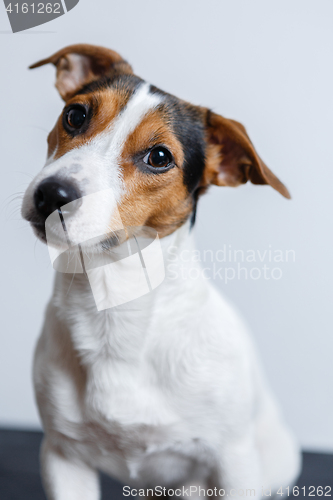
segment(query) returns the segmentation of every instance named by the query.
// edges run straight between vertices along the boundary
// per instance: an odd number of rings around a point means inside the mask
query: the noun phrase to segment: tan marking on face
[[[192,211],[192,200],[188,193],[183,181],[183,170],[184,154],[181,144],[158,111],[150,112],[128,138],[122,152],[121,165],[126,192],[118,207],[121,219],[125,227],[149,226],[158,231],[160,237],[168,235],[183,224]],[[156,145],[163,145],[172,153],[176,165],[167,172],[156,174],[148,172],[142,172],[139,167],[135,165],[135,156],[139,153],[146,151]],[[110,225],[112,229],[112,220]]]
[[[48,158],[55,152],[54,160],[58,159],[71,150],[83,146],[107,129],[111,122],[116,118],[128,101],[131,96],[125,92],[124,93],[110,89],[105,90],[86,95],[78,95],[66,102],[66,107],[72,104],[77,104],[88,105],[93,111],[88,128],[85,132],[73,137],[63,128],[63,112],[59,117],[55,126],[48,136]]]

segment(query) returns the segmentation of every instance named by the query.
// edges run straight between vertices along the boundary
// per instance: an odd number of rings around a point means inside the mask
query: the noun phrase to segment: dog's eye
[[[148,164],[154,168],[158,169],[160,168],[164,168],[170,165],[173,160],[171,153],[165,148],[160,146],[158,146],[151,150],[149,154],[145,156],[144,161]]]
[[[71,131],[80,129],[83,125],[86,119],[87,113],[85,107],[80,105],[75,105],[66,111],[65,116],[65,123],[67,127]]]

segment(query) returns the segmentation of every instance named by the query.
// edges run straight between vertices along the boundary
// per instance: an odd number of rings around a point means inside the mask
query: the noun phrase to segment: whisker
[[[24,175],[29,177],[31,180],[34,179],[35,175],[32,174],[27,172],[15,170],[14,172],[18,174]]]
[[[24,195],[24,193],[22,192],[16,192],[18,193],[13,193],[5,198],[3,202],[8,204],[16,200],[23,199]]]
[[[6,211],[7,211],[11,208],[12,208],[12,205],[18,203],[18,206],[14,206],[13,208],[19,210],[21,209],[21,202],[23,198],[23,194],[19,193],[15,193],[6,198],[0,206],[0,212],[4,213],[6,216]],[[8,198],[12,197],[11,198],[11,199]]]
[[[17,221],[22,221],[22,218],[20,213],[20,209],[18,208],[14,208],[13,210],[6,215],[6,218],[7,222],[16,220]]]
[[[28,125],[23,125],[23,128],[32,128],[43,131],[44,132],[47,134],[50,132],[46,129],[45,129],[42,127],[35,125],[30,124]]]

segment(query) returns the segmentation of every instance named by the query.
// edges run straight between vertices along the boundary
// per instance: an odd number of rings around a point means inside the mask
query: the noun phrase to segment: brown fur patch
[[[249,180],[254,184],[269,184],[286,198],[291,198],[287,189],[282,183],[270,170],[261,159],[257,153],[243,125],[234,120],[228,119],[214,113],[208,110],[207,115],[207,126],[206,133],[209,146],[207,152],[210,157],[204,174],[204,178],[211,183],[221,186],[237,186],[245,183]]]
[[[123,178],[126,185],[126,193],[118,207],[123,224],[130,227],[146,226],[153,227],[162,237],[171,233],[185,222],[191,213],[192,209],[192,200],[188,193],[183,181],[183,171],[184,153],[181,145],[165,120],[157,110],[148,114],[127,140],[123,151],[121,164],[123,173]],[[133,158],[138,152],[146,151],[156,145],[162,145],[169,149],[175,160],[175,166],[168,171],[158,174],[141,171],[134,163]]]
[[[132,227],[143,226],[152,227],[159,233],[160,237],[166,236],[182,225],[188,218],[192,210],[192,202],[183,183],[182,176],[179,172],[177,167],[175,167],[164,174],[156,175],[144,174],[138,170],[135,170],[130,178],[127,178],[126,185],[127,191],[118,207],[120,216],[124,225]]]
[[[88,143],[106,129],[117,116],[126,104],[130,97],[129,93],[116,91],[111,89],[90,94],[77,95],[67,102],[66,106],[73,104],[81,104],[88,105],[92,110],[92,116],[87,131],[74,137],[69,134],[63,127],[63,114],[61,114],[54,128],[48,136],[48,157],[55,152],[54,160],[59,158],[71,150],[82,146]]]
[[[205,187],[211,184],[216,184],[217,182],[216,177],[220,167],[221,157],[221,146],[214,144],[208,144],[206,148],[206,163],[204,171],[200,186]]]

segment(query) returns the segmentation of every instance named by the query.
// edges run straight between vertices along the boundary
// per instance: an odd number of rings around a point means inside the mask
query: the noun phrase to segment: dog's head
[[[248,181],[257,184],[268,184],[289,199],[288,190],[260,159],[243,126],[237,122],[218,115],[208,109],[187,103],[154,87],[133,74],[131,66],[112,50],[90,45],[74,45],[65,48],[52,56],[35,64],[31,68],[51,63],[57,67],[56,87],[65,102],[65,106],[54,128],[48,136],[48,157],[45,166],[28,187],[23,203],[22,214],[32,225],[37,235],[45,241],[45,220],[53,212],[66,205],[73,207],[67,218],[74,244],[88,239],[92,228],[99,226],[101,234],[112,234],[121,224],[132,227],[147,226],[156,229],[161,237],[171,233],[195,214],[197,199],[212,183],[221,186],[237,186]],[[108,202],[102,194],[91,199],[88,195],[112,189],[113,196]]]

